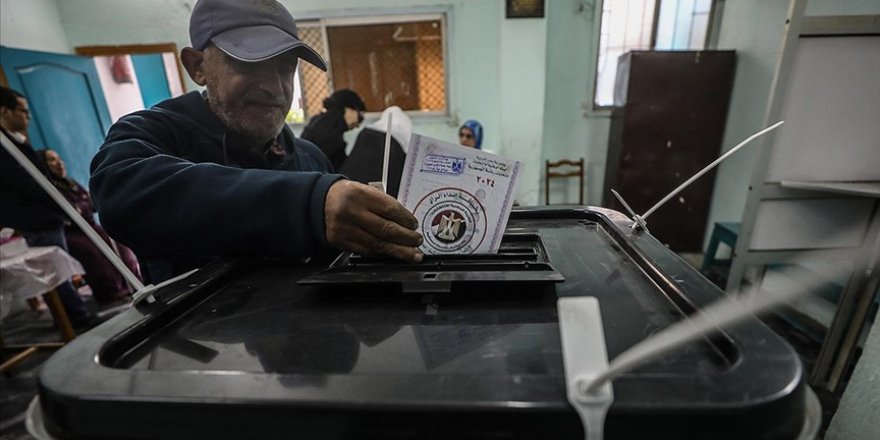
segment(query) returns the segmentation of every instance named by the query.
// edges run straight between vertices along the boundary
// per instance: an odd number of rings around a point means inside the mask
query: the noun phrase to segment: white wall
[[[8,47],[60,53],[70,53],[70,46],[62,27],[58,6],[55,0],[0,0],[0,44]]]

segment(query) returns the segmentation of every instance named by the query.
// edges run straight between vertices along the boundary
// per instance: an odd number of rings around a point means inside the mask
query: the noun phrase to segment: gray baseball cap
[[[273,0],[198,0],[190,18],[190,35],[193,48],[203,51],[210,42],[232,57],[247,62],[256,62],[266,60],[293,49],[297,56],[325,71],[327,70],[326,63],[318,53],[300,40],[294,19],[284,6]]]

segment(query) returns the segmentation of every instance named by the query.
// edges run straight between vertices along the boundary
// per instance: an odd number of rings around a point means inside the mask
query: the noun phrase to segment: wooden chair
[[[0,289],[8,289],[14,300],[19,299],[26,299],[31,307],[37,306],[36,297],[41,296],[45,302],[61,335],[62,342],[38,342],[7,344],[4,340],[0,330],[0,374],[4,374],[40,350],[52,350],[60,348],[66,343],[74,339],[76,334],[58,294],[56,288],[62,281],[70,278],[76,270],[71,264],[61,263],[66,259],[74,260],[65,251],[57,247],[32,247],[29,251],[0,260]],[[31,266],[20,263],[29,260],[41,261],[41,263]],[[45,280],[44,282],[28,282],[35,278]],[[5,354],[11,351],[16,353],[8,356]],[[51,286],[47,285],[52,281],[56,283]],[[82,272],[81,266],[77,271]]]
[[[556,178],[567,178],[578,177],[579,181],[579,205],[584,205],[584,159],[582,158],[579,160],[562,159],[554,162],[547,160],[545,164],[545,203],[550,206],[550,201],[549,197],[550,191],[550,180]],[[554,171],[558,168],[563,167],[575,167],[575,169],[570,171]]]
[[[0,333],[0,360],[2,360],[2,364],[0,364],[0,373],[6,373],[19,364],[40,350],[52,350],[59,349],[67,343],[75,338],[76,334],[71,324],[61,301],[56,290],[53,289],[42,295],[61,335],[63,342],[35,342],[19,344],[5,344]],[[17,351],[17,353],[7,358],[7,356],[3,353],[7,351]]]

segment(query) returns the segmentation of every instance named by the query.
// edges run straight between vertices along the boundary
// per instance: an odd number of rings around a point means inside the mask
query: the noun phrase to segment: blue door
[[[172,97],[168,83],[162,53],[157,54],[151,54],[131,55],[131,60],[134,67],[145,108],[149,108],[158,103]]]
[[[110,125],[110,118],[93,59],[86,57],[16,49],[0,46],[0,62],[11,87],[25,95],[28,101],[32,115],[29,131],[29,138],[35,149],[49,148],[57,151],[66,163],[69,176],[87,188],[90,161],[101,145]]]

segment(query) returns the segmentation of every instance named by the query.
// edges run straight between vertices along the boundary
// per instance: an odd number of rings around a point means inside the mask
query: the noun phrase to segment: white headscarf
[[[389,115],[393,113],[393,119],[391,129],[391,135],[400,145],[406,154],[408,151],[408,144],[413,131],[411,120],[401,108],[397,106],[392,106],[387,108],[383,111],[379,120],[368,126],[371,129],[384,133],[386,132]]]

